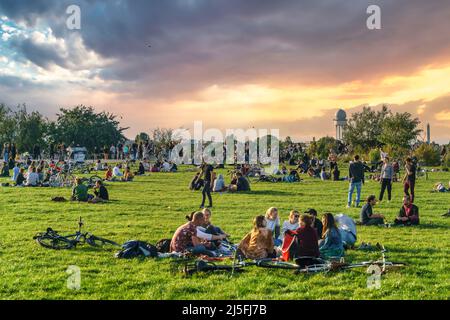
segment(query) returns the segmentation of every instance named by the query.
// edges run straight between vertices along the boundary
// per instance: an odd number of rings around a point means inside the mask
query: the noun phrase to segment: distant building
[[[430,124],[428,122],[427,127],[427,144],[430,144],[431,140]]]
[[[334,121],[336,128],[336,140],[343,140],[343,133],[344,129],[347,124],[347,117],[346,113],[343,109],[339,109],[336,113]]]

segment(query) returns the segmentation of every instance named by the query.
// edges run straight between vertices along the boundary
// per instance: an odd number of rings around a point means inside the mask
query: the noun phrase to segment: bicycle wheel
[[[293,270],[295,269],[297,270],[301,268],[296,264],[291,263],[278,260],[274,259],[263,259],[258,261],[257,260],[256,266],[265,268],[284,269],[289,269]]]
[[[317,265],[311,265],[300,269],[296,272],[303,273],[313,273],[324,272],[328,272],[332,270],[331,265],[329,264],[319,264]]]
[[[95,185],[97,181],[101,181],[104,180],[100,177],[96,175],[92,176],[89,179],[89,184],[91,185]]]
[[[76,243],[70,240],[63,237],[50,235],[48,234],[42,234],[44,235],[39,235],[35,237],[36,241],[42,246],[46,248],[57,250],[70,249],[74,248],[76,245]]]
[[[86,237],[86,243],[94,247],[110,248],[113,247],[121,247],[120,245],[113,241],[99,237],[92,235]]]

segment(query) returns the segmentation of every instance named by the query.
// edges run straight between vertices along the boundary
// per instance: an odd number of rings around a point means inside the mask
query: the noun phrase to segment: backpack
[[[292,260],[294,259],[298,250],[298,242],[297,233],[294,231],[289,230],[285,232],[284,238],[282,246],[282,254],[281,258],[283,261],[287,261]]]
[[[162,253],[169,253],[170,251],[170,249],[171,239],[163,239],[159,241],[158,241],[155,246],[156,246],[157,252]]]
[[[132,258],[144,256],[142,257],[157,257],[158,253],[156,247],[146,242],[142,241],[135,240],[131,240],[126,242],[122,245],[122,250],[116,253],[116,258],[130,259]]]

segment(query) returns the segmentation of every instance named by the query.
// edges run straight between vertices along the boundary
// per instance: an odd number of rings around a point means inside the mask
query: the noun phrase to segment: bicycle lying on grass
[[[243,271],[245,267],[254,266],[262,268],[292,270],[299,274],[342,271],[348,270],[356,268],[367,267],[374,265],[380,267],[381,273],[385,273],[389,269],[407,266],[405,263],[388,261],[386,256],[387,250],[381,245],[381,258],[377,260],[366,261],[355,263],[348,263],[344,262],[339,259],[324,260],[320,258],[310,257],[300,257],[295,259],[294,262],[288,262],[277,259],[270,258],[250,261],[239,260],[235,258],[232,265],[219,265],[207,260],[199,260],[192,262],[186,262],[183,272],[188,275],[198,272],[225,271],[231,271],[231,273]]]
[[[79,227],[78,231],[74,234],[63,236],[59,234],[51,228],[48,228],[45,233],[39,233],[33,237],[40,245],[46,248],[58,250],[65,249],[70,249],[75,248],[78,244],[82,244],[86,243],[94,247],[110,248],[117,247],[122,247],[113,241],[99,237],[87,232],[82,232],[82,228],[84,224],[81,217],[80,218],[78,223]]]

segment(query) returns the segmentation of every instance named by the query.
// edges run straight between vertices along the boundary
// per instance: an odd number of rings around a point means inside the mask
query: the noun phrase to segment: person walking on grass
[[[415,203],[414,202],[415,193],[414,193],[416,178],[416,170],[417,170],[416,166],[410,157],[406,158],[406,163],[405,167],[406,173],[404,179],[403,177],[404,191],[405,196],[410,197],[411,203]]]
[[[379,197],[379,201],[383,200],[384,193],[387,188],[388,198],[388,202],[391,202],[392,184],[395,175],[393,166],[392,165],[389,161],[389,157],[385,157],[383,160],[383,165],[381,171],[380,179],[381,189]]]
[[[356,187],[357,192],[355,202],[355,206],[359,208],[361,193],[362,185],[364,182],[364,166],[360,160],[359,155],[355,155],[354,160],[349,167],[349,181],[350,181],[348,193],[348,197],[347,208],[351,208],[353,193]]]
[[[212,175],[214,168],[212,165],[205,162],[202,166],[202,167],[199,177],[198,175],[198,179],[202,177],[203,175],[204,183],[204,184],[202,192],[202,202],[200,206],[200,208],[204,209],[206,197],[208,197],[209,202],[209,206],[207,207],[211,207],[213,206],[211,193]]]

